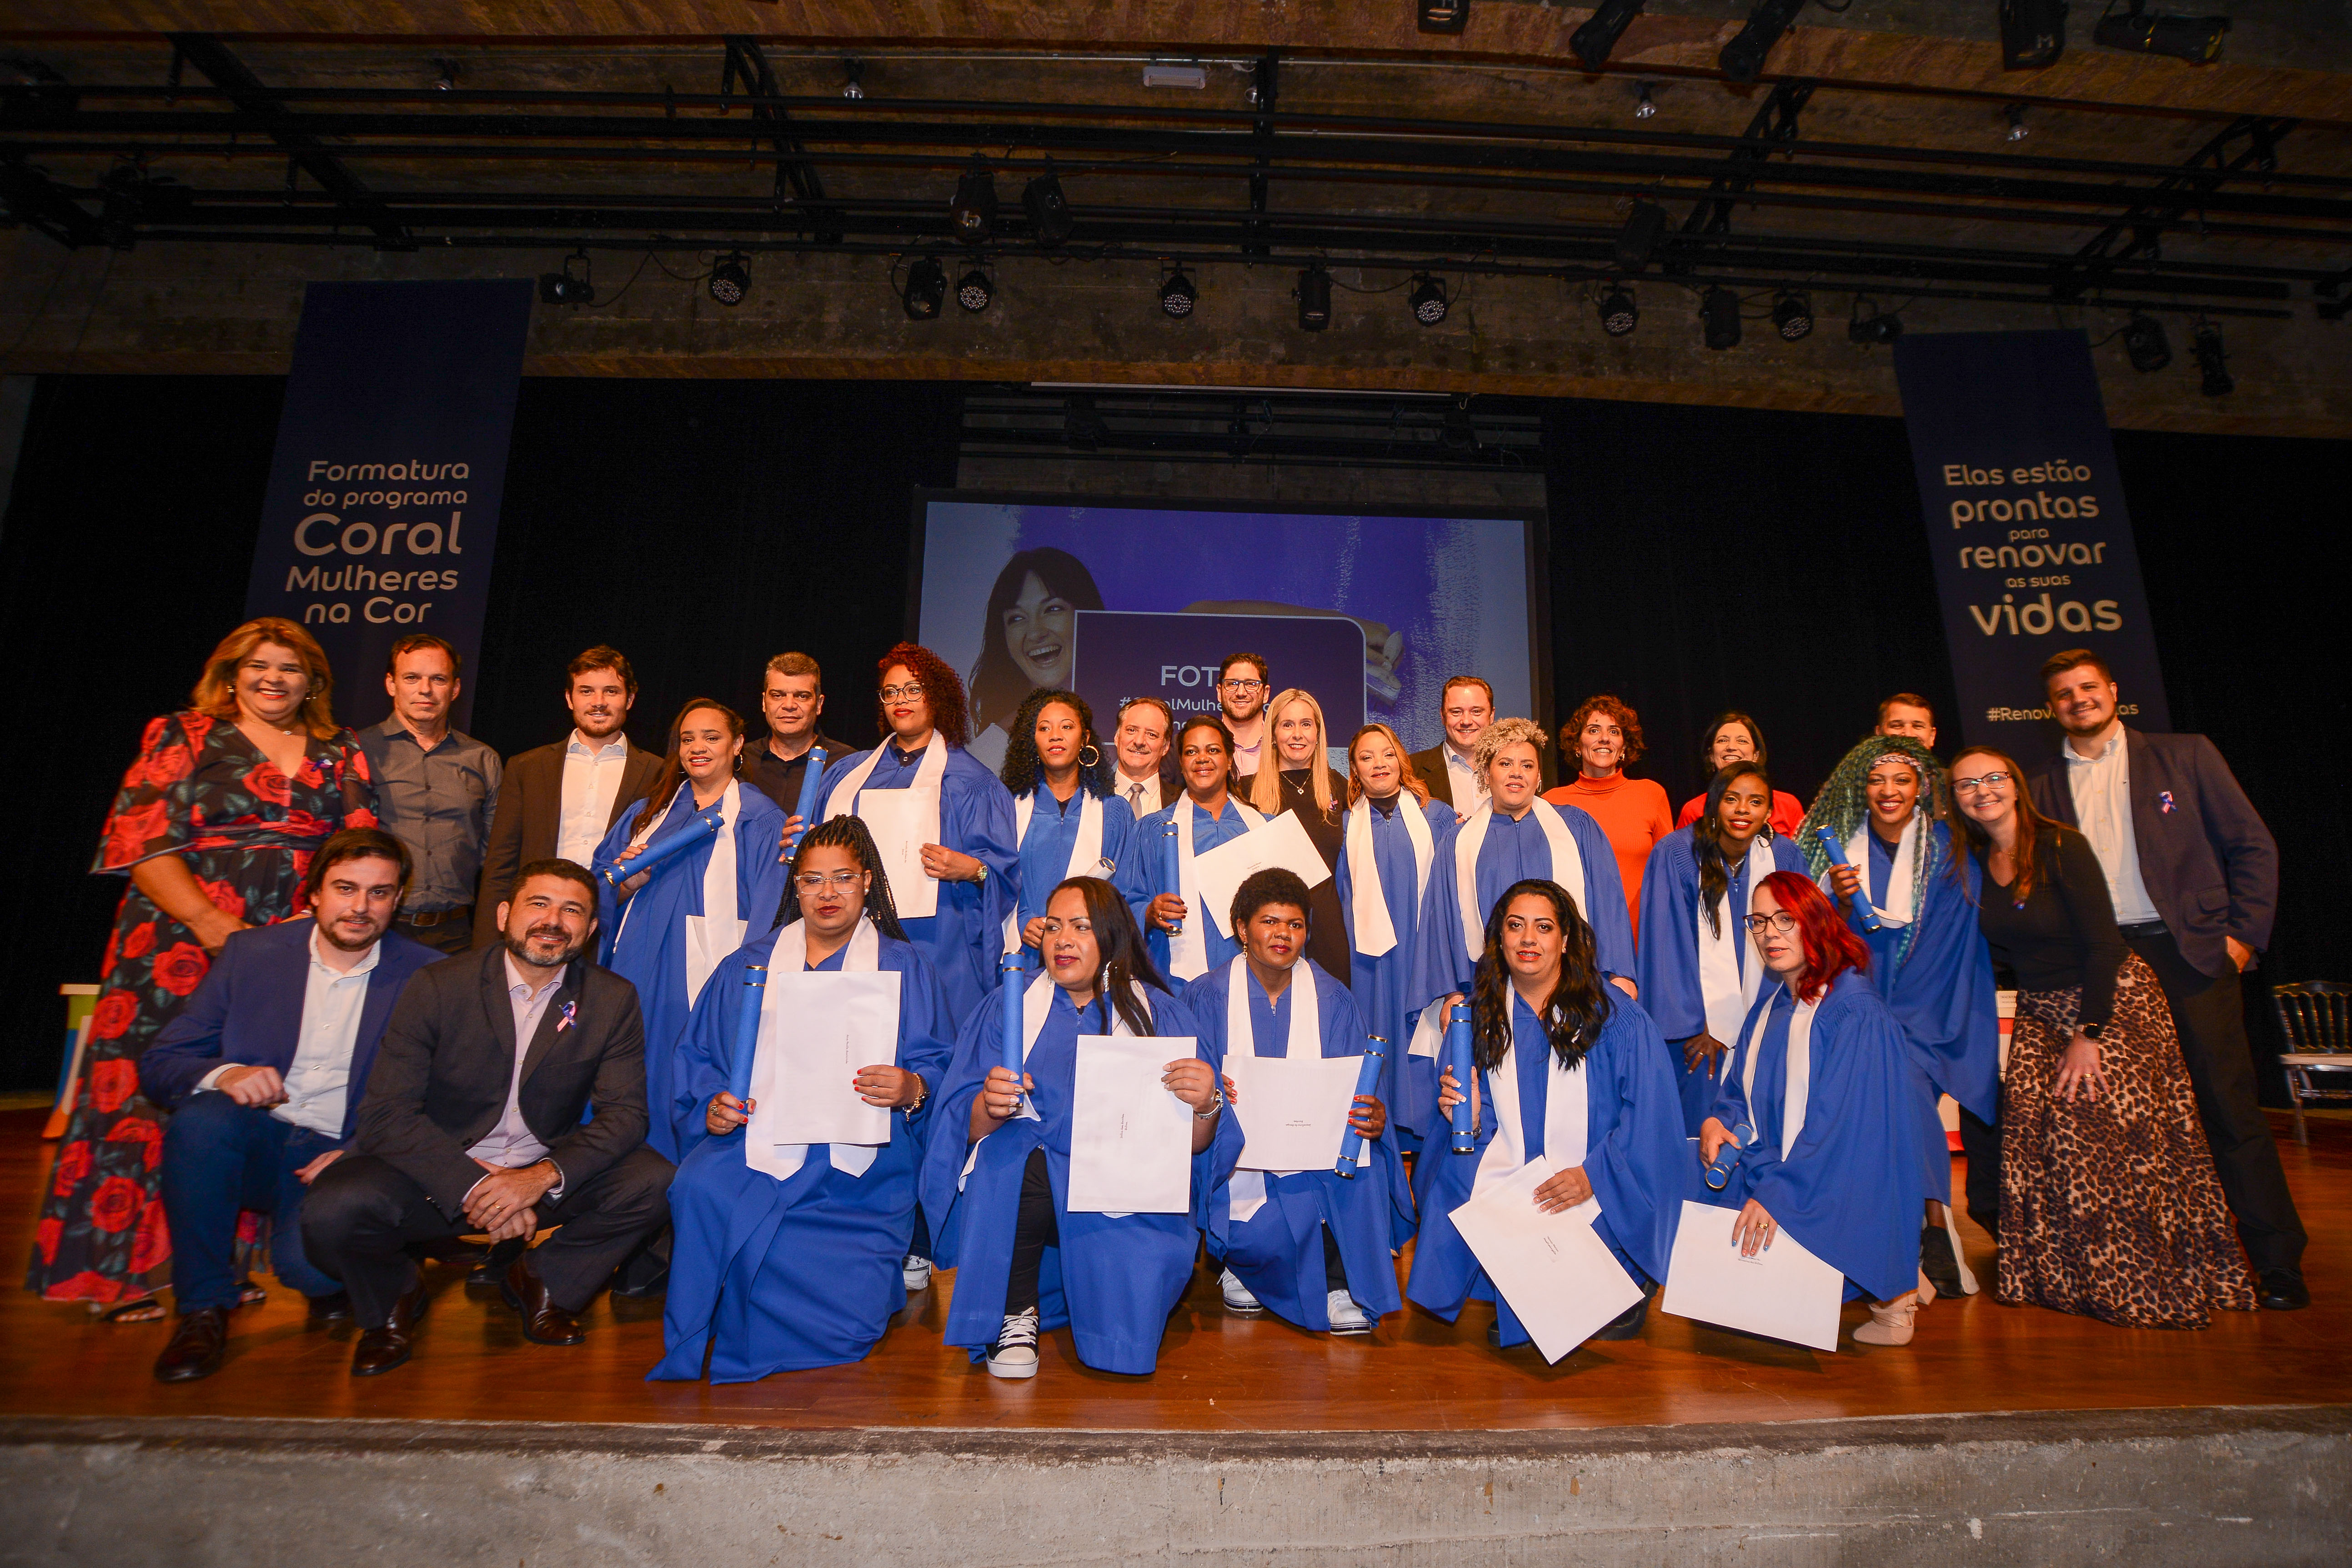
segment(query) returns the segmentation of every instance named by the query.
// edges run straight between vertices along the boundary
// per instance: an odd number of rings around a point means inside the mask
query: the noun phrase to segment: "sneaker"
[[[997,1342],[989,1349],[985,1362],[992,1376],[1011,1381],[1034,1377],[1039,1359],[1037,1349],[1039,1317],[1035,1308],[1004,1317]]]
[[[910,1254],[902,1259],[902,1279],[905,1289],[910,1294],[920,1292],[928,1288],[931,1280],[933,1267],[931,1259]]]
[[[1223,1272],[1219,1281],[1223,1301],[1228,1310],[1240,1315],[1252,1316],[1261,1314],[1265,1310],[1263,1304],[1229,1268]]]
[[[1332,1334],[1362,1335],[1371,1333],[1374,1325],[1372,1321],[1345,1289],[1332,1289],[1327,1295],[1327,1311]]]

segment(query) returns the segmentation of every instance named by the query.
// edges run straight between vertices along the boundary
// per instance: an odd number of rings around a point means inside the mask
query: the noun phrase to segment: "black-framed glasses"
[[[924,694],[924,689],[919,682],[909,682],[900,686],[886,686],[880,689],[879,696],[884,702],[904,700],[919,700]]]
[[[1245,694],[1265,689],[1266,682],[1259,679],[1229,679],[1221,682],[1222,687],[1238,693]]]
[[[1952,787],[1956,793],[1962,792],[1975,793],[1980,790],[2000,790],[2012,784],[2012,775],[2005,771],[1992,771],[1975,777],[1962,778],[1957,777],[1952,780]]]
[[[1768,930],[1777,933],[1785,934],[1794,931],[1797,925],[1796,918],[1785,911],[1777,911],[1770,914],[1750,914],[1745,918],[1745,924],[1751,933],[1761,934]]]

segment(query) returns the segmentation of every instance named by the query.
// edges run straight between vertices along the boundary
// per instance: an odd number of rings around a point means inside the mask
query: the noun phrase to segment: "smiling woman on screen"
[[[970,675],[971,739],[967,749],[991,771],[1002,768],[1014,712],[1033,690],[1068,689],[1073,669],[1076,611],[1104,609],[1103,598],[1087,567],[1075,556],[1056,547],[1037,547],[1014,553],[1001,570],[987,600],[978,655]]]

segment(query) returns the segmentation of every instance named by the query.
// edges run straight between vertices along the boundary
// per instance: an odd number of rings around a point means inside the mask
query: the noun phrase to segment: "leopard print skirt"
[[[2120,971],[2113,1017],[2100,1043],[2105,1086],[2096,1100],[2061,1101],[2055,1087],[2061,1055],[2072,1037],[2081,1002],[2081,989],[2021,992],[2002,1091],[2001,1198],[1996,1299],[2009,1305],[2032,1304],[2137,1328],[2204,1328],[2214,1310],[2253,1310],[2253,1285],[2214,1170],[2167,1001],[2149,965],[2133,954]]]

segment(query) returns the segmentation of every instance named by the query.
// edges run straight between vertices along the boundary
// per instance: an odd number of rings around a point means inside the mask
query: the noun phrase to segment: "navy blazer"
[[[142,1093],[157,1104],[174,1109],[195,1092],[201,1079],[223,1064],[266,1065],[286,1073],[297,1050],[316,921],[306,916],[231,934],[200,985],[138,1059]],[[351,1144],[367,1079],[394,1005],[410,976],[445,955],[393,930],[381,939],[375,968],[371,972],[351,1065],[341,1142]]]
[[[2155,906],[2188,963],[2216,978],[2235,972],[2223,939],[2232,936],[2258,953],[2268,946],[2275,913],[2280,858],[2273,837],[2214,745],[2203,735],[2148,733],[2125,728],[2134,836],[2142,879]],[[2045,816],[2080,828],[2063,752],[2042,763],[2030,778],[2032,799]]]

